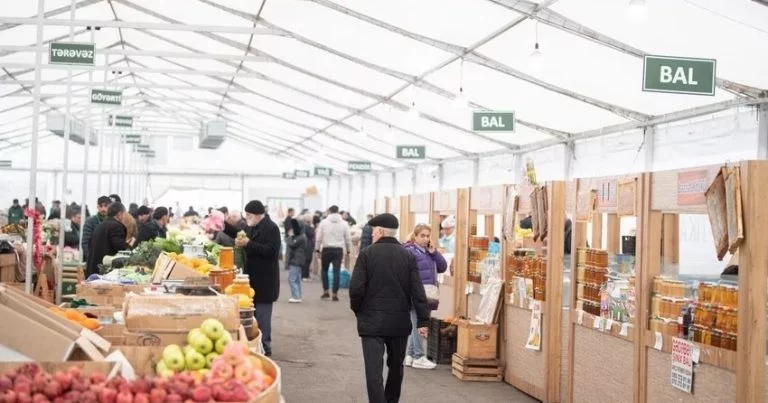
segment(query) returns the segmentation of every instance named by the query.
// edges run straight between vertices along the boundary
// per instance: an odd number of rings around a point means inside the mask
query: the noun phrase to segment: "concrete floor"
[[[362,403],[367,401],[360,339],[357,334],[355,318],[349,307],[347,290],[340,291],[340,302],[321,301],[322,288],[319,280],[303,283],[304,302],[300,304],[287,304],[290,294],[287,282],[287,272],[282,271],[280,300],[275,304],[273,315],[273,358],[282,369],[282,392],[287,403],[340,403],[347,402]],[[436,370],[418,370],[406,368],[401,402],[437,403],[454,402],[535,402],[535,400],[505,383],[477,383],[460,381],[452,375],[448,365],[440,365]]]

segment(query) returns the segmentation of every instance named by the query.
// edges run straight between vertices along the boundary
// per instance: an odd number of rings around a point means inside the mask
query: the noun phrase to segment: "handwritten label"
[[[583,320],[584,312],[583,310],[579,310],[578,312],[577,310],[577,322],[580,326],[581,325],[583,324]]]
[[[602,318],[598,317],[594,318],[593,327],[595,329],[598,329],[602,331]]]
[[[628,333],[629,323],[622,323],[620,333],[619,331],[620,336],[627,337],[628,335]]]
[[[704,205],[706,201],[705,193],[709,185],[707,178],[708,174],[707,170],[697,170],[695,171],[679,172],[677,180],[677,202],[678,206],[695,206]]]
[[[655,332],[655,343],[654,348],[659,351],[662,350],[663,346],[663,337],[661,333],[659,332]]]

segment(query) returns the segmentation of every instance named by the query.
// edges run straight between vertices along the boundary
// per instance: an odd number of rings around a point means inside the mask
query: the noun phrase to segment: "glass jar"
[[[250,286],[249,279],[248,275],[244,274],[240,274],[235,276],[235,278],[232,283],[231,295],[238,294],[249,295],[251,287]]]
[[[711,345],[715,347],[720,347],[723,333],[721,331],[714,329],[716,330],[712,330],[711,341]]]
[[[692,333],[692,337],[693,341],[698,343],[702,343],[702,327],[695,324],[691,326],[690,331]]]
[[[231,247],[221,247],[219,253],[219,257],[218,266],[223,269],[234,269],[234,249]]]
[[[661,316],[661,308],[662,300],[661,296],[657,295],[656,295],[652,297],[651,315],[654,316]]]

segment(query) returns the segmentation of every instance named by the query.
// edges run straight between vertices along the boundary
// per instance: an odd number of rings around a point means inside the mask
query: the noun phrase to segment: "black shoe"
[[[321,297],[321,299],[325,300],[330,298],[330,296],[328,292],[324,292]]]
[[[332,298],[332,301],[339,301],[339,300],[338,296],[334,294]]]

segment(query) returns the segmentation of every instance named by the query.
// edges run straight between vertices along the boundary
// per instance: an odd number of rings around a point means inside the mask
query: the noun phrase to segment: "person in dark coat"
[[[70,231],[65,232],[64,246],[69,247],[75,249],[80,249],[80,236],[81,212],[78,206],[73,208],[69,208],[68,211],[67,217],[71,222],[70,227]]]
[[[139,231],[138,240],[139,243],[155,239],[156,238],[166,238],[167,233],[166,226],[169,220],[169,210],[165,207],[157,207],[153,213],[153,219],[140,227]]]
[[[372,237],[372,228],[370,225],[366,224],[363,228],[361,233],[360,244],[360,249],[361,251],[366,248],[370,246],[373,242]]]
[[[87,277],[93,274],[99,274],[98,264],[101,264],[104,257],[114,255],[120,251],[130,249],[130,245],[126,242],[127,231],[122,222],[124,214],[127,214],[125,207],[121,202],[114,202],[108,207],[106,216],[103,222],[99,224],[93,232],[89,249],[89,254],[87,262]]]
[[[262,342],[266,356],[271,356],[272,352],[271,343],[271,324],[273,303],[278,299],[280,286],[279,277],[279,266],[281,243],[281,236],[279,227],[268,215],[264,206],[259,200],[252,200],[245,207],[245,218],[247,226],[243,231],[247,237],[238,239],[239,227],[237,217],[231,215],[225,224],[224,232],[235,240],[235,246],[245,249],[245,272],[249,277],[251,286],[255,292],[254,300],[256,317],[262,336]]]
[[[89,252],[93,232],[98,225],[102,223],[106,215],[108,207],[113,201],[107,196],[102,196],[97,199],[97,214],[87,218],[82,228],[82,237],[81,248],[83,261],[88,262]]]
[[[310,278],[310,268],[312,264],[315,241],[315,229],[313,223],[313,216],[308,213],[301,216],[301,222],[303,226],[304,233],[307,239],[306,251],[307,249],[306,261],[302,268],[302,280],[307,282]]]
[[[393,214],[380,214],[367,223],[373,228],[373,245],[361,251],[351,278],[349,295],[352,309],[356,315],[358,333],[362,340],[366,379],[369,403],[390,403],[399,401],[403,376],[403,363],[406,353],[407,341],[412,328],[410,313],[413,306],[417,315],[417,325],[421,336],[426,336],[430,313],[427,304],[427,300],[416,260],[397,240],[398,219]],[[385,350],[387,355],[388,376],[385,387],[382,374]]]
[[[300,303],[302,300],[301,279],[302,269],[305,265],[307,261],[307,247],[308,241],[302,225],[298,220],[292,218],[290,221],[290,228],[286,236],[287,256],[287,263],[289,267],[289,282],[291,293],[291,297],[288,303]],[[311,256],[311,251],[308,252]]]

